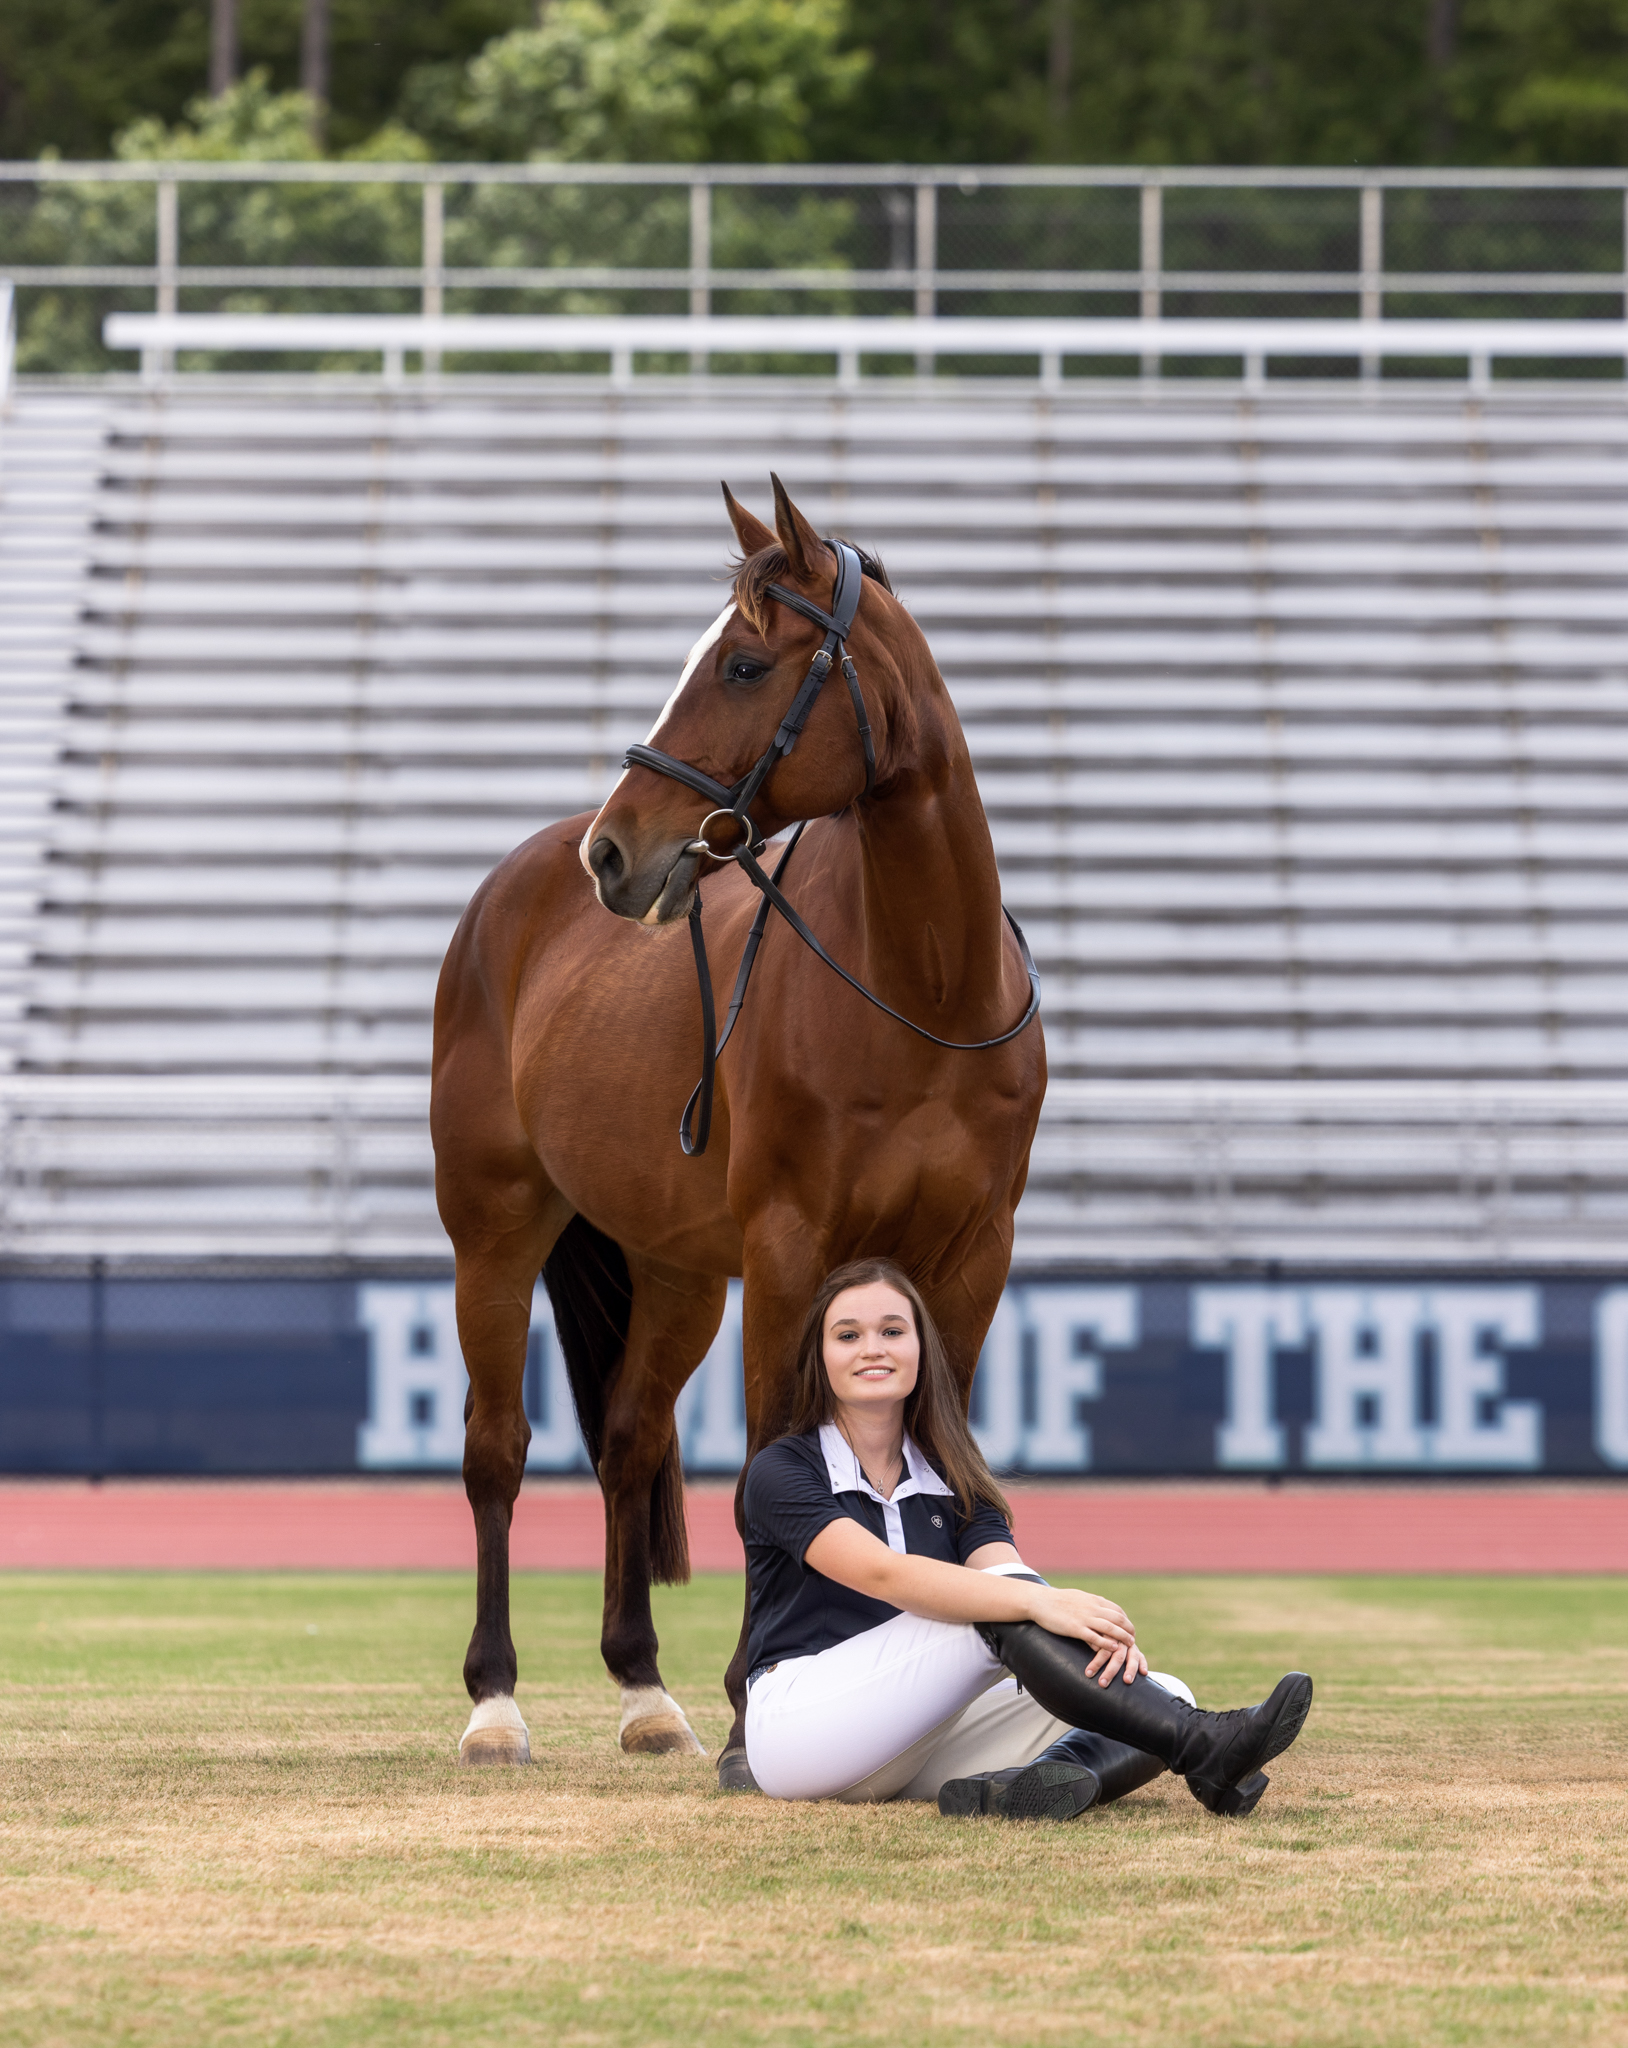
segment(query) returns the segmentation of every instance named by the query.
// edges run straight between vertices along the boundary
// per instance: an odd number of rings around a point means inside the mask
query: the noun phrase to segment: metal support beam
[[[1359,312],[1362,321],[1379,321],[1383,316],[1383,201],[1383,187],[1375,183],[1365,185],[1360,192],[1360,297]],[[1367,381],[1377,380],[1381,372],[1378,357],[1367,355],[1362,360],[1362,374]]]
[[[156,187],[156,265],[157,271],[156,310],[160,316],[174,315],[178,310],[179,231],[178,210],[178,186],[173,180],[161,180]],[[174,367],[174,352],[161,352],[154,369],[158,375],[168,374]]]
[[[711,313],[710,287],[712,223],[712,187],[707,181],[696,181],[690,185],[690,213],[689,252],[690,284],[689,300],[691,317],[704,318]],[[691,352],[690,373],[697,375],[707,374],[709,360],[706,352]]]
[[[422,269],[421,310],[425,318],[440,318],[444,309],[443,275],[444,261],[444,187],[437,181],[426,181],[422,196]],[[423,372],[428,375],[438,374],[441,367],[441,352],[428,350],[422,356]]]
[[[937,187],[924,180],[916,186],[915,221],[915,272],[914,310],[916,318],[933,318],[936,312],[937,230]],[[918,353],[914,361],[917,377],[932,377],[936,360],[930,353]]]
[[[1140,189],[1140,313],[1143,320],[1158,320],[1162,315],[1163,237],[1162,188],[1156,181],[1147,180]],[[1159,374],[1159,360],[1157,356],[1145,354],[1142,359],[1143,376],[1154,378]]]

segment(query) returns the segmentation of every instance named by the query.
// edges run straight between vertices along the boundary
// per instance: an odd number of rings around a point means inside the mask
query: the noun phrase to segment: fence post
[[[1360,197],[1360,286],[1359,315],[1364,322],[1380,320],[1383,316],[1383,188],[1375,182],[1362,186]],[[1362,376],[1367,381],[1375,381],[1381,374],[1380,358],[1369,353],[1362,358]]]
[[[915,275],[914,311],[917,318],[933,319],[936,314],[937,188],[932,182],[925,180],[917,183],[915,213]],[[915,366],[917,377],[933,375],[937,361],[931,351],[917,353]]]
[[[444,265],[444,187],[439,181],[427,180],[422,189],[422,267],[421,312],[425,319],[440,319],[444,309],[442,273]],[[439,374],[441,366],[441,351],[426,349],[422,355],[422,370],[427,375]]]
[[[1156,320],[1162,315],[1162,189],[1156,181],[1149,180],[1142,183],[1140,197],[1140,312],[1142,320]],[[1145,353],[1142,358],[1143,377],[1156,378],[1159,371],[1159,357]]]
[[[696,181],[690,185],[690,313],[692,318],[705,318],[710,315],[711,227],[711,187],[708,181]],[[692,375],[707,374],[710,359],[705,351],[691,351],[690,370]]]
[[[178,222],[178,186],[173,179],[159,181],[156,190],[156,267],[157,271],[156,310],[160,316],[176,314],[178,307],[179,227]],[[160,375],[172,372],[174,367],[174,351],[165,350],[159,353],[156,367]]]

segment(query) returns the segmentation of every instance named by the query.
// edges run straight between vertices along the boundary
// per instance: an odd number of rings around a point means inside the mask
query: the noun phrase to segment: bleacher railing
[[[992,362],[1025,375],[1037,363],[1042,389],[1061,389],[1067,363],[1083,368],[1132,359],[1153,375],[1165,359],[1241,365],[1246,390],[1264,390],[1270,360],[1360,365],[1372,377],[1386,361],[1465,364],[1472,392],[1490,391],[1495,361],[1628,364],[1628,321],[1345,321],[879,318],[811,316],[453,316],[127,314],[108,317],[104,338],[112,351],[140,349],[143,380],[154,383],[173,373],[181,351],[217,364],[245,355],[338,357],[378,355],[385,382],[403,382],[409,352],[431,376],[447,356],[528,358],[577,366],[608,360],[612,384],[631,385],[638,360],[660,364],[687,354],[692,371],[705,371],[716,354],[728,361],[835,362],[838,384],[857,389],[865,359],[914,358],[917,374],[931,374],[943,360]]]
[[[1464,1259],[1619,1266],[1628,1201],[1628,1089],[1616,1082],[1157,1082],[1138,1085],[1053,1080],[1018,1221],[1018,1263],[1034,1268],[1090,1258],[1231,1260],[1294,1257],[1332,1265]],[[0,1077],[0,1264],[11,1257],[373,1257],[443,1261],[449,1252],[434,1204],[426,1080],[371,1077],[326,1084],[308,1077],[117,1077],[16,1074]]]
[[[0,165],[0,270],[20,291],[23,369],[101,369],[100,322],[111,311],[354,311],[737,315],[792,312],[963,317],[1058,315],[1105,317],[1620,318],[1628,307],[1628,171],[1487,171],[1095,167],[253,163],[40,163]]]

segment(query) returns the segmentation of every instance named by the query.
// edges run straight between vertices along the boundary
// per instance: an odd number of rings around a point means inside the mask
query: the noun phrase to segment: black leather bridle
[[[643,765],[678,780],[719,806],[701,822],[694,845],[704,844],[707,829],[719,815],[732,817],[741,833],[739,844],[755,855],[765,844],[748,811],[772,768],[794,749],[834,662],[838,657],[854,708],[865,761],[865,798],[873,792],[875,771],[874,742],[854,665],[844,646],[858,608],[863,572],[858,552],[846,542],[826,541],[838,560],[831,612],[779,584],[768,583],[765,593],[824,629],[826,635],[768,748],[741,780],[729,787],[690,765],[644,743],[628,746],[624,766]],[[721,858],[738,852],[730,848]]]
[[[857,675],[845,644],[857,611],[864,570],[858,551],[845,541],[826,539],[837,565],[830,611],[777,583],[766,584],[765,593],[825,630],[824,639],[768,748],[742,778],[730,786],[646,743],[631,744],[624,754],[624,767],[642,766],[675,779],[715,804],[686,851],[737,861],[762,896],[747,938],[721,1037],[717,1035],[714,997],[704,941],[699,883],[694,891],[688,916],[703,1012],[703,1071],[681,1117],[680,1142],[686,1157],[703,1154],[709,1141],[716,1064],[738,1020],[771,905],[820,959],[871,1004],[927,1041],[949,1050],[995,1049],[1020,1034],[1038,1013],[1042,996],[1038,971],[1020,925],[1004,907],[1030,981],[1031,999],[1019,1023],[997,1037],[971,1043],[942,1039],[891,1008],[833,959],[778,887],[808,821],[799,823],[770,877],[756,859],[766,843],[748,810],[774,766],[793,750],[835,661],[839,662],[853,705],[866,767],[862,801],[873,793],[875,779],[874,741]],[[706,839],[707,828],[720,816],[732,819],[739,836],[736,846],[720,854]]]

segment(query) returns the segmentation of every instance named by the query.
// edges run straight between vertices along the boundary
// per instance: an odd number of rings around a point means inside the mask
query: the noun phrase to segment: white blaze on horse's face
[[[736,607],[732,600],[692,647],[678,681],[646,737],[644,745],[655,744],[682,691],[707,653],[717,644]],[[579,858],[585,871],[593,878],[593,871],[588,855],[595,835],[594,827],[614,801],[626,777],[625,769],[579,845]],[[655,906],[643,921],[650,924]]]
[[[690,651],[677,684],[664,705],[644,743],[648,745],[653,744],[674,707],[678,698],[703,658],[717,643],[736,608],[732,600],[724,608],[712,624],[696,642]]]

